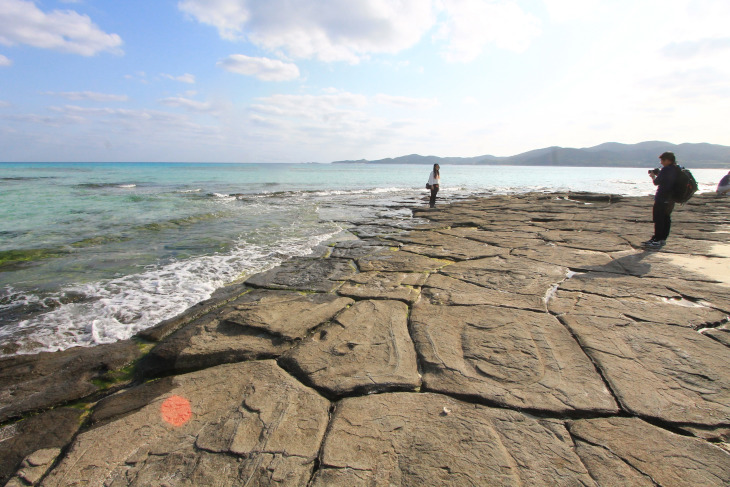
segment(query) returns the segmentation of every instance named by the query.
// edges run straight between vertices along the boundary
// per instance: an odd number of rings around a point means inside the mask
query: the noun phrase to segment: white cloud
[[[205,113],[214,111],[213,106],[207,102],[201,102],[181,97],[172,97],[159,100],[160,103],[167,106],[179,108],[183,108],[195,112]]]
[[[12,64],[12,60],[3,55],[0,55],[0,67],[4,67],[11,66]]]
[[[356,113],[352,109],[363,108],[368,104],[367,96],[344,92],[338,92],[321,95],[297,95],[279,94],[257,99],[257,103],[251,106],[252,110],[259,113],[284,117],[290,117],[331,122],[335,120],[341,120]]]
[[[378,0],[330,0],[326,2],[314,2],[307,0],[183,0],[178,3],[179,8],[198,21],[216,27],[222,38],[234,41],[245,40],[276,54],[294,58],[316,58],[325,62],[342,61],[355,63],[374,54],[395,54],[416,45],[434,26],[438,27],[437,38],[447,44],[443,55],[450,61],[470,61],[480,54],[486,45],[493,44],[500,48],[520,52],[525,50],[540,32],[539,19],[521,9],[516,0],[402,0],[398,1]]]
[[[6,101],[2,100],[0,100],[0,108],[5,107],[9,107],[10,105],[10,103]]]
[[[693,41],[675,42],[668,44],[662,49],[662,53],[668,57],[679,59],[688,59],[700,56],[711,56],[722,51],[730,51],[730,37],[724,37],[722,38],[707,38]]]
[[[190,84],[195,84],[196,80],[195,76],[192,74],[186,73],[179,76],[175,76],[168,74],[161,74],[161,76],[172,80]]]
[[[325,2],[314,2],[306,0],[183,0],[178,3],[179,8],[201,22],[216,27],[223,38],[231,40],[247,40],[273,52],[281,51],[294,58],[317,58],[326,62],[341,61],[356,63],[363,57],[371,53],[395,53],[415,45],[434,23],[435,19],[431,1],[419,0],[401,0],[397,2],[385,0],[332,0]]]
[[[116,34],[108,34],[99,29],[88,16],[69,10],[64,11],[56,10],[47,13],[40,10],[33,1],[17,0],[0,0],[0,44],[11,46],[19,44],[28,45],[39,48],[52,49],[87,56],[91,56],[103,51],[110,51],[116,53],[121,53],[122,39]]]
[[[286,81],[296,79],[301,75],[298,68],[295,64],[287,63],[273,59],[258,57],[251,57],[239,54],[234,54],[218,62],[217,66],[228,71],[249,76],[253,76],[264,81]]]
[[[572,0],[543,0],[547,9],[549,16],[553,21],[560,22],[583,21],[600,16],[603,8],[615,8],[615,6],[610,4],[601,5],[601,0],[582,0],[578,1]]]
[[[108,94],[86,91],[82,92],[44,92],[45,95],[57,96],[76,101],[85,100],[100,102],[125,102],[129,99],[127,95],[120,95]]]
[[[440,27],[436,39],[445,39],[447,43],[443,56],[447,61],[467,62],[476,58],[483,50],[485,46],[493,44],[499,48],[516,52],[521,52],[527,49],[531,43],[541,32],[539,19],[521,8],[516,2],[507,0],[486,1],[482,0],[442,0],[445,13],[448,18]]]
[[[416,98],[400,96],[396,96],[383,94],[377,94],[374,98],[377,103],[387,105],[403,108],[414,109],[428,109],[439,105],[438,99],[434,98]]]

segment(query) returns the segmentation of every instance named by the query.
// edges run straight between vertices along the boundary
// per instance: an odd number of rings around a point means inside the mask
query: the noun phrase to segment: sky
[[[726,0],[79,0],[0,0],[0,161],[157,162],[321,162],[396,157],[413,153],[445,157],[508,156],[549,146],[590,147],[606,142],[634,143],[652,140],[730,145],[730,33],[730,3]]]

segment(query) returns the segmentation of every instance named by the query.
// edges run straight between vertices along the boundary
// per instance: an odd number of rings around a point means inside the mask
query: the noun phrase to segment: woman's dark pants
[[[671,216],[675,203],[670,201],[655,201],[653,209],[653,219],[655,231],[654,232],[654,240],[666,240],[669,234],[671,226]]]
[[[432,185],[431,188],[431,194],[429,204],[432,209],[435,205],[436,199],[436,196],[439,190],[439,185]]]

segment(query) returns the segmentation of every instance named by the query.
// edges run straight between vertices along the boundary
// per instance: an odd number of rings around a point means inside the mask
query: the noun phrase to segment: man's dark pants
[[[654,240],[666,240],[669,234],[671,226],[671,214],[676,203],[669,201],[655,201],[653,209],[653,220],[655,229]]]

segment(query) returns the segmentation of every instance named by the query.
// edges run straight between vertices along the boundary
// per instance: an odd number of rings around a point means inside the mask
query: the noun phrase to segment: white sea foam
[[[128,189],[134,188],[138,185],[134,184],[123,184],[118,186],[119,188]]]
[[[314,247],[336,235],[342,229],[333,226],[329,231],[303,238],[289,237],[267,247],[241,242],[232,252],[199,257],[162,266],[149,266],[146,272],[64,289],[62,293],[76,293],[87,297],[85,301],[64,304],[48,312],[0,329],[0,338],[4,341],[14,340],[22,344],[17,353],[32,353],[61,350],[74,346],[91,346],[130,338],[136,333],[180,313],[194,304],[210,297],[215,290],[246,275],[260,272],[277,265],[286,258],[309,254]]]

